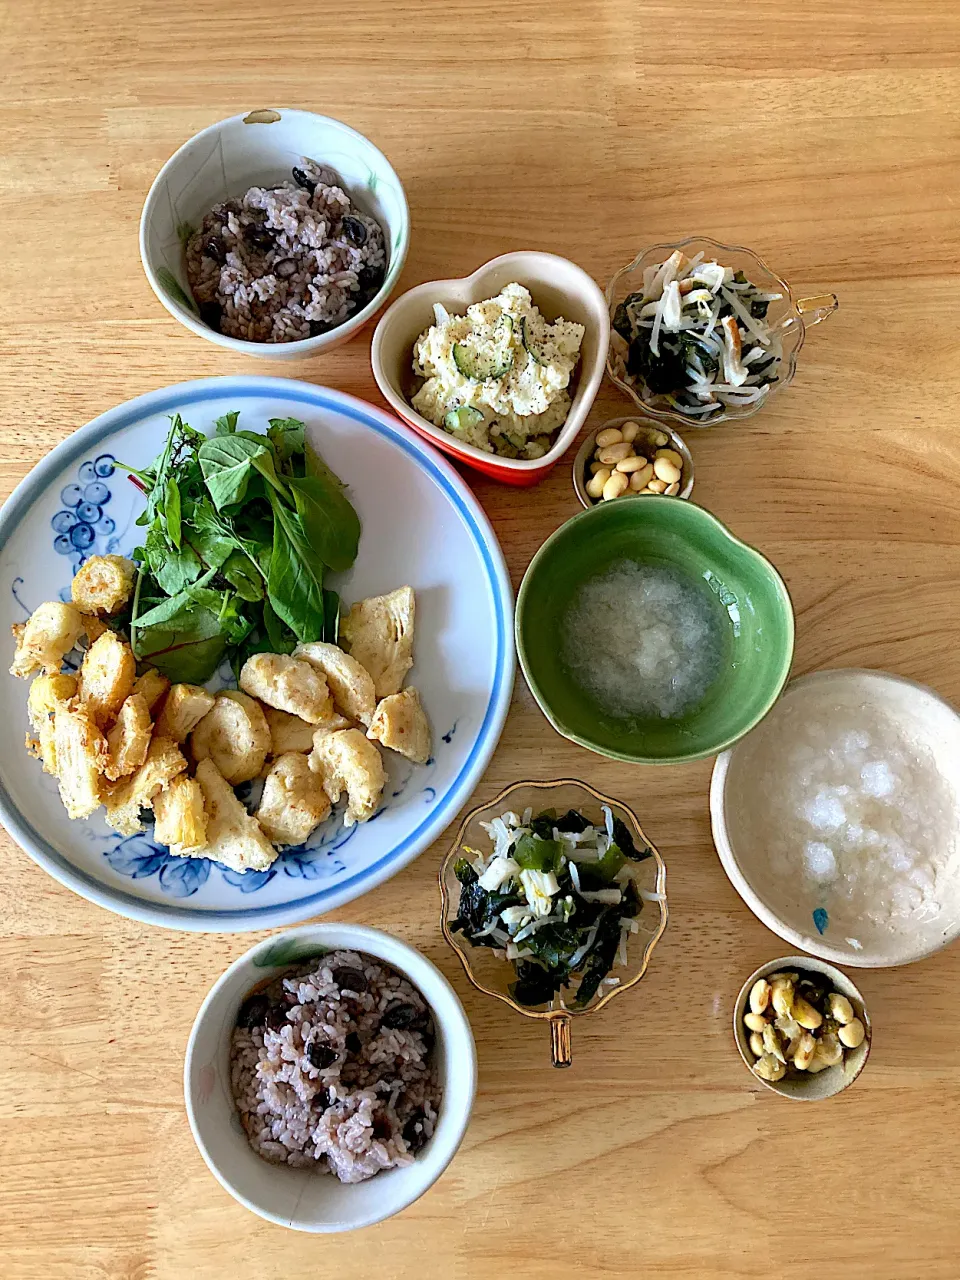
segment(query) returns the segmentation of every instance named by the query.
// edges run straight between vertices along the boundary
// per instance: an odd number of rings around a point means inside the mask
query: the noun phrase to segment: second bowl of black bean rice
[[[456,1152],[469,1120],[476,1086],[476,1054],[469,1023],[450,985],[423,955],[390,935],[360,926],[321,923],[290,930],[261,942],[234,963],[212,989],[197,1016],[185,1059],[185,1095],[192,1132],[208,1167],[235,1198],[268,1220],[312,1232],[340,1231],[378,1221],[411,1204],[439,1177]]]

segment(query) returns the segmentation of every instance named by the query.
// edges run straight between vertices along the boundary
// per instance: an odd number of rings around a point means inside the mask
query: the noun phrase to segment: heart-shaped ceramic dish
[[[426,282],[406,292],[393,303],[380,319],[373,337],[371,355],[373,372],[381,391],[394,412],[437,447],[467,465],[507,484],[529,487],[545,477],[575,440],[600,388],[609,340],[609,314],[601,289],[579,266],[557,255],[534,251],[519,251],[496,257],[468,277]],[[506,285],[516,282],[528,288],[536,305],[550,322],[561,316],[585,327],[579,363],[571,380],[572,407],[549,452],[535,460],[508,459],[462,442],[417,413],[409,403],[419,386],[412,368],[413,343],[434,321],[434,303],[440,303],[451,313],[462,314],[470,304],[496,296]]]

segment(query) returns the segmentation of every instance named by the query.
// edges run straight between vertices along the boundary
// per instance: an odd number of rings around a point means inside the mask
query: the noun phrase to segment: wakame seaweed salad
[[[778,380],[783,353],[780,326],[768,324],[769,306],[783,295],[760,290],[744,273],[698,254],[690,259],[678,248],[666,261],[649,265],[643,273],[643,288],[630,293],[616,306],[611,324],[615,333],[612,349],[622,377],[636,388],[641,399],[653,408],[678,412],[696,422],[705,423],[729,410],[758,405]]]
[[[266,435],[238,429],[239,414],[233,411],[216,420],[216,434],[208,438],[174,414],[165,446],[154,463],[143,471],[124,467],[147,497],[147,507],[136,523],[146,529],[142,543],[132,554],[139,567],[128,625],[134,654],[176,681],[203,684],[227,658],[237,673],[250,655],[257,652],[290,653],[298,642],[338,640],[339,596],[325,585],[326,573],[347,571],[355,561],[361,524],[340,480],[306,444],[304,424],[296,419],[270,419]]]
[[[637,845],[625,824],[604,804],[602,825],[595,825],[577,809],[558,816],[555,811],[506,813],[483,826],[494,845],[489,855],[467,848],[472,858],[459,858],[454,869],[461,888],[457,914],[449,926],[475,945],[492,948],[514,964],[516,977],[509,990],[519,1003],[531,1007],[547,1004],[564,988],[575,988],[571,1008],[585,1008],[605,985],[618,982],[609,976],[615,964],[626,964],[628,939],[637,929],[636,919],[648,894],[637,890],[631,866],[652,856],[649,846]]]

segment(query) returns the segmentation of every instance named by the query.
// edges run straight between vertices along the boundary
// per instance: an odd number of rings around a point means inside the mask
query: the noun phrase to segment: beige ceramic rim
[[[850,978],[834,965],[814,957],[794,955],[777,958],[759,966],[744,983],[735,1001],[733,1015],[733,1037],[741,1058],[753,1079],[781,1097],[798,1102],[822,1101],[845,1090],[858,1078],[866,1064],[872,1044],[873,1027],[862,994]],[[763,1080],[751,1069],[755,1059],[749,1048],[743,1018],[750,990],[757,980],[782,969],[794,969],[821,974],[829,980],[839,992],[850,1000],[865,1029],[865,1038],[859,1048],[845,1052],[844,1063],[809,1078],[810,1082],[820,1081],[819,1090],[783,1089],[781,1083]],[[795,1077],[795,1081],[802,1086],[807,1082]]]
[[[689,447],[680,435],[669,423],[647,418],[641,414],[628,414],[609,419],[588,433],[580,445],[574,461],[572,473],[574,488],[581,505],[588,510],[601,501],[593,499],[586,492],[586,469],[598,433],[610,427],[621,428],[626,422],[637,422],[668,435],[671,444],[682,457],[681,477],[682,487],[675,496],[680,499],[689,499],[694,485],[694,463]]]
[[[447,942],[458,956],[468,979],[477,990],[498,999],[525,1017],[548,1022],[550,1026],[553,1063],[555,1067],[569,1067],[572,1061],[571,1038],[571,1019],[596,1013],[617,997],[637,985],[646,972],[654,949],[667,927],[668,911],[666,896],[666,868],[661,854],[645,834],[635,813],[623,802],[601,793],[579,779],[564,778],[548,781],[533,779],[514,782],[489,801],[472,809],[465,817],[458,831],[453,845],[441,864],[438,878],[441,894],[441,929]],[[475,976],[468,958],[449,928],[448,917],[452,906],[446,883],[446,871],[462,846],[463,840],[470,823],[481,813],[504,802],[511,792],[520,787],[539,788],[546,791],[569,785],[580,787],[600,802],[628,816],[636,831],[649,849],[657,864],[656,892],[661,895],[659,924],[646,945],[638,971],[630,980],[612,989],[589,1008],[578,1010],[563,1009],[531,1010],[521,1005],[509,995],[486,986]]]
[[[885,958],[871,951],[852,953],[842,952],[819,939],[805,935],[787,925],[760,897],[743,873],[729,837],[726,820],[726,781],[734,754],[749,735],[745,735],[737,743],[717,756],[711,776],[709,803],[713,841],[724,871],[734,888],[755,916],[777,936],[827,963],[840,964],[855,968],[890,968],[921,960],[937,953],[960,937],[960,920],[937,941],[916,949],[908,950],[894,959]],[[877,669],[852,667],[848,668],[827,668],[797,677],[786,684],[777,702],[794,688],[837,677],[840,672],[851,675],[865,675],[914,689],[937,701],[955,716],[960,715],[950,703],[929,687],[907,678]]]

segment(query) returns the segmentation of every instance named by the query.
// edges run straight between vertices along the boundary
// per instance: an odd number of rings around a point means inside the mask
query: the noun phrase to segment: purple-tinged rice
[[[205,215],[200,229],[190,236],[185,249],[188,280],[203,321],[226,336],[243,340],[276,343],[300,340],[335,328],[365,306],[381,288],[387,266],[383,229],[375,219],[355,207],[336,172],[306,158],[293,172],[296,180],[271,188],[251,187],[242,198],[223,201]]]
[[[385,1169],[409,1165],[433,1134],[442,1094],[433,1063],[434,1024],[428,1005],[410,982],[374,958],[345,950],[327,954],[315,968],[275,980],[242,1005],[232,1043],[232,1087],[239,1114],[252,1148],[268,1161],[332,1172],[344,1182],[360,1182]]]

